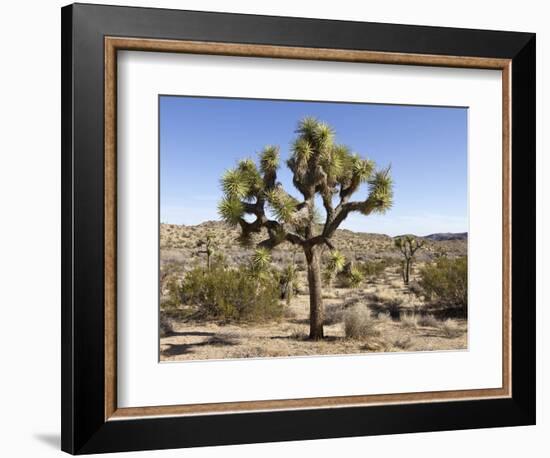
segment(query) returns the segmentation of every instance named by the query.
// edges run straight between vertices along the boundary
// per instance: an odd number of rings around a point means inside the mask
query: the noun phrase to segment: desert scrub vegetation
[[[392,343],[393,346],[401,350],[406,350],[412,347],[413,343],[413,339],[409,336],[405,336],[403,337],[399,337],[395,339]]]
[[[436,328],[440,326],[441,322],[441,321],[437,320],[432,314],[425,314],[427,315],[420,316],[417,320],[417,322],[418,326],[425,327],[431,327]]]
[[[160,313],[159,322],[160,335],[161,337],[165,337],[173,333],[174,331],[174,324],[172,318],[163,313]]]
[[[384,260],[373,261],[369,261],[361,262],[357,263],[357,267],[368,280],[375,280],[380,278],[390,264],[388,260],[384,259]]]
[[[418,327],[418,321],[417,316],[413,314],[408,314],[410,315],[405,315],[401,317],[400,322],[402,327],[406,329],[413,329]]]
[[[379,312],[387,313],[394,319],[400,318],[402,306],[405,300],[404,297],[391,290],[384,289],[380,289],[376,291],[366,295],[365,298],[373,309]]]
[[[467,314],[468,294],[467,263],[467,256],[456,258],[441,257],[434,263],[429,264],[420,269],[420,278],[418,282],[421,291],[420,293],[427,301],[436,302],[440,306],[447,309],[458,309],[465,317]]]
[[[445,337],[450,338],[455,338],[461,335],[463,332],[456,321],[452,319],[448,319],[441,323],[440,328]]]
[[[340,286],[344,288],[348,288],[355,289],[360,287],[365,278],[365,276],[361,270],[357,266],[352,266],[352,267],[343,271],[339,274]]]
[[[278,282],[270,275],[258,275],[249,268],[242,266],[234,269],[214,266],[209,271],[199,267],[193,269],[187,273],[180,287],[180,297],[182,303],[196,306],[198,310],[197,317],[243,321],[261,321],[278,318],[283,314],[283,308],[279,302],[280,291]]]
[[[346,338],[359,339],[364,339],[372,337],[376,337],[380,335],[377,321],[372,317],[371,313],[365,305],[358,304],[345,311],[344,316],[344,329]]]

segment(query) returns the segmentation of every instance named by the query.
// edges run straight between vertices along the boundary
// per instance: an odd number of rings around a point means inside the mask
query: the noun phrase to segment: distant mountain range
[[[468,232],[464,232],[460,233],[436,233],[425,236],[423,238],[435,241],[439,241],[462,240],[467,240],[468,236]]]

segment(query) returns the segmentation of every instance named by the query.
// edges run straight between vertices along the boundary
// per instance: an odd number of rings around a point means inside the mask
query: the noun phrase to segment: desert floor
[[[343,320],[333,319],[333,324],[325,325],[325,339],[321,341],[311,341],[307,339],[309,328],[309,297],[304,291],[292,299],[290,306],[285,306],[285,316],[277,321],[259,324],[235,324],[219,322],[181,321],[173,320],[173,332],[160,340],[161,361],[278,357],[309,355],[322,355],[376,352],[405,352],[459,350],[467,349],[467,320],[434,320],[428,323],[422,322],[419,315],[412,312],[404,314],[400,320],[394,320],[386,313],[374,313],[375,331],[372,336],[361,339],[350,339],[345,337]],[[361,304],[368,304],[367,298],[373,294],[404,298],[404,306],[414,310],[416,298],[403,287],[397,274],[390,274],[384,281],[368,285],[360,289],[334,289],[324,293],[324,304],[328,316],[335,310],[341,310],[344,304],[354,300]]]

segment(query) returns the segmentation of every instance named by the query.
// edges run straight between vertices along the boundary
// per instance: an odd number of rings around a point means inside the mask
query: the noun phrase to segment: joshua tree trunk
[[[412,264],[411,260],[407,259],[408,260],[403,261],[402,266],[403,271],[402,273],[404,284],[407,285],[409,284],[410,272],[411,264]]]
[[[320,251],[319,247],[314,247],[306,249],[305,253],[308,267],[308,280],[310,300],[310,338],[316,340],[322,339],[324,335],[323,329],[324,315],[322,297],[322,285],[320,261]]]

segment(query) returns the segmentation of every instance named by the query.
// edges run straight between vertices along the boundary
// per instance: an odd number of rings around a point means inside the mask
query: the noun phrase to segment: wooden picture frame
[[[73,454],[304,439],[535,424],[535,34],[411,26],[76,4],[62,8],[62,449]],[[224,403],[118,408],[116,397],[116,280],[117,200],[116,121],[117,53],[126,50],[311,60],[495,69],[502,71],[503,247],[503,274],[502,388],[487,389]]]

